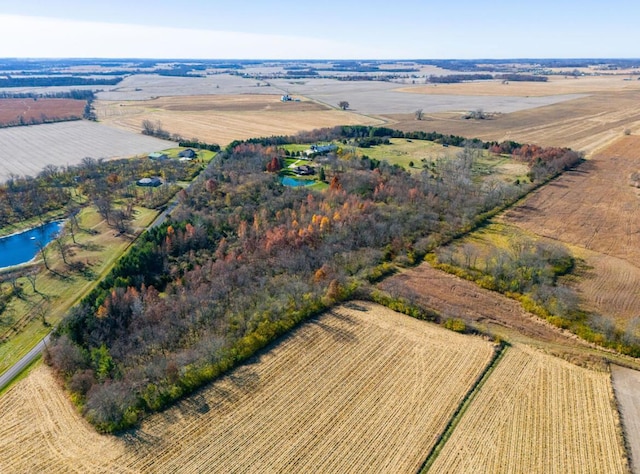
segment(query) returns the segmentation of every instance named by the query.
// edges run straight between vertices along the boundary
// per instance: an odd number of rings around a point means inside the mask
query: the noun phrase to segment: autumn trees
[[[130,425],[146,412],[158,410],[241,361],[306,318],[351,295],[356,288],[376,279],[391,261],[407,264],[420,260],[427,250],[473,225],[477,216],[523,192],[517,186],[488,187],[470,176],[470,154],[438,163],[433,172],[413,175],[385,162],[372,163],[352,155],[327,160],[323,167],[329,186],[325,192],[283,187],[275,174],[281,154],[276,145],[243,142],[220,154],[185,195],[167,223],[144,234],[104,281],[70,313],[61,326],[48,359],[66,380],[88,418],[102,430],[113,431]],[[349,133],[385,134],[388,130],[352,129]]]

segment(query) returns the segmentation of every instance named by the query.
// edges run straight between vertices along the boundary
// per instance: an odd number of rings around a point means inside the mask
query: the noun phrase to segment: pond
[[[0,268],[22,264],[31,261],[37,254],[39,250],[39,246],[45,246],[50,243],[61,229],[63,225],[63,221],[53,221],[27,231],[0,238]]]
[[[281,178],[281,182],[284,186],[295,187],[304,186],[308,186],[313,184],[316,182],[313,180],[309,180],[294,178],[289,176],[285,176]]]

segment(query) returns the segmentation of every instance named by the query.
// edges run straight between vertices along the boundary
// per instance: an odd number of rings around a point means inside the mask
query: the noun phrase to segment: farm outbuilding
[[[148,155],[148,158],[152,160],[162,161],[168,159],[168,157],[165,153],[157,152],[153,152]]]
[[[158,177],[152,177],[150,178],[142,178],[137,181],[137,185],[139,186],[150,187],[156,187],[161,185],[162,183],[161,179]]]

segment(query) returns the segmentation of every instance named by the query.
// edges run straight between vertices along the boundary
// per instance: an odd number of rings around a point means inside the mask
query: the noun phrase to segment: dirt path
[[[634,370],[612,364],[611,368],[613,385],[619,406],[627,444],[630,453],[632,469],[633,473],[640,474],[640,371]]]

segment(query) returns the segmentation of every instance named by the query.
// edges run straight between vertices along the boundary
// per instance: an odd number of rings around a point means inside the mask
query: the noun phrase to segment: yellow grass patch
[[[335,110],[318,103],[306,100],[299,102],[280,102],[280,96],[270,95],[250,95],[230,96],[212,95],[210,96],[187,96],[163,97],[146,101],[127,101],[121,102],[95,101],[95,107],[98,118],[103,123],[139,133],[141,132],[143,120],[150,120],[155,123],[160,121],[163,128],[172,134],[178,134],[187,139],[195,138],[208,143],[217,143],[223,146],[236,139],[246,139],[250,137],[294,134],[302,131],[339,125],[372,125],[383,123],[379,120],[347,111]]]
[[[466,472],[481,473],[511,472],[516,473],[584,472],[603,473],[626,473],[628,469],[621,438],[618,433],[618,422],[609,374],[581,368],[522,345],[517,345],[509,349],[471,404],[429,472],[438,473]]]
[[[480,338],[461,335],[369,303],[359,302],[337,309],[307,323],[268,352],[163,413],[150,417],[138,430],[120,437],[97,436],[79,417],[45,368],[39,369],[0,399],[0,451],[11,455],[0,457],[0,472],[91,470],[138,472],[416,472],[463,397],[491,359],[494,345]]]

